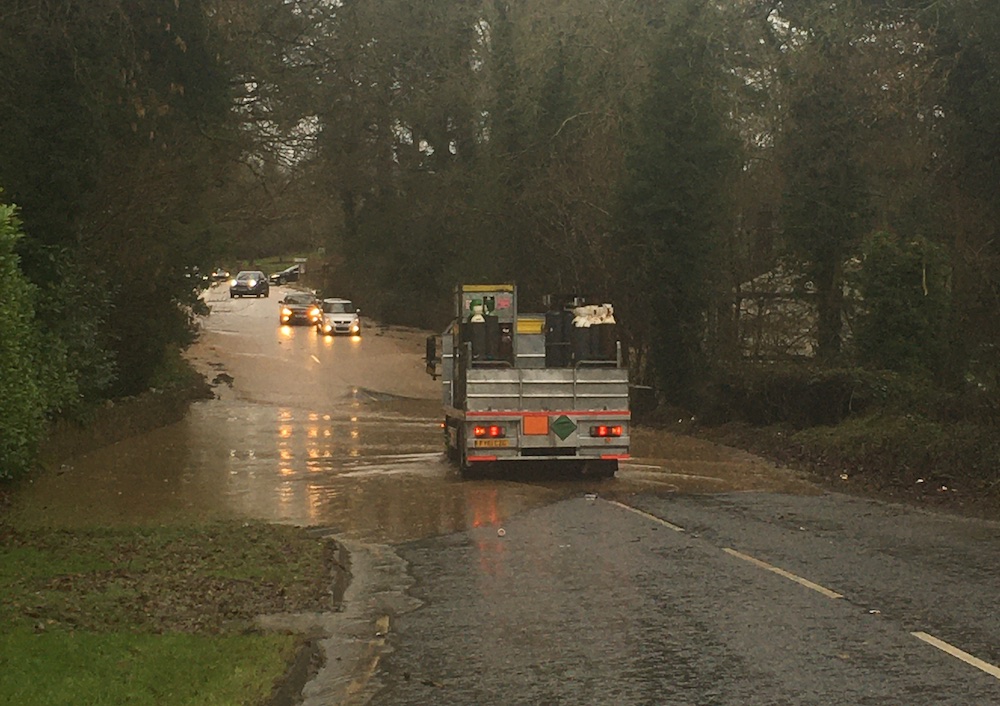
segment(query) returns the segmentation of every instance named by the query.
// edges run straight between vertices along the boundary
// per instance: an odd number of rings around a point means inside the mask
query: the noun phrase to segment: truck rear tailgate
[[[607,367],[581,367],[576,369],[568,368],[546,369],[472,368],[467,371],[466,411],[594,411],[603,410],[628,411],[628,374],[626,369]]]

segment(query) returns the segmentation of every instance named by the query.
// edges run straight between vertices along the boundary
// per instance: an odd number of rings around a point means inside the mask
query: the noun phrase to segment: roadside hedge
[[[920,375],[853,367],[824,369],[813,362],[787,363],[737,365],[718,371],[713,383],[704,390],[703,405],[698,412],[698,433],[714,440],[743,448],[787,464],[811,469],[826,478],[849,478],[852,484],[885,491],[912,493],[953,491],[958,487],[960,500],[1000,498],[1000,439],[995,431],[1000,418],[1000,396],[972,383],[961,389],[943,389]]]
[[[0,204],[0,399],[3,403],[0,407],[0,479],[9,479],[25,473],[33,464],[38,442],[43,429],[46,402],[38,371],[45,367],[41,364],[44,353],[34,321],[34,305],[35,289],[22,275],[14,249],[17,241],[22,235],[14,207]]]
[[[704,423],[717,425],[736,421],[757,426],[782,425],[795,429],[834,425],[873,414],[912,415],[943,423],[963,422],[990,425],[1000,419],[1000,397],[974,385],[948,390],[936,385],[921,375],[856,367],[825,368],[813,361],[766,364],[745,364],[717,370],[712,382],[705,387],[698,413]]]
[[[858,368],[826,368],[810,363],[745,364],[718,371],[705,391],[700,412],[704,422],[716,424],[738,421],[760,426],[783,424],[796,428],[806,428],[821,425],[832,425],[874,409],[899,406],[931,407],[935,405],[927,388],[913,384],[908,378],[889,371],[875,371]]]

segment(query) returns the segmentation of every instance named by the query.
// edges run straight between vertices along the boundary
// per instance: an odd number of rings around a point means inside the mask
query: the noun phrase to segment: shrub
[[[889,233],[880,232],[873,235],[867,246],[858,283],[865,306],[857,325],[856,344],[859,357],[863,364],[903,372],[929,373],[938,371],[944,358],[945,327],[949,308],[949,271],[946,257],[942,249],[924,238],[916,237],[906,240]]]
[[[19,268],[19,260],[14,251],[15,244],[21,236],[20,225],[13,207],[0,204],[0,400],[4,400],[0,412],[0,479],[14,477],[27,471],[34,461],[37,444],[43,427],[46,399],[38,377],[45,354],[34,321],[34,288],[24,277]]]
[[[819,428],[800,431],[790,438],[791,446],[799,457],[828,468],[845,470],[874,479],[885,485],[906,485],[922,479],[929,484],[959,485],[965,490],[994,489],[1000,479],[1000,442],[991,426],[968,422],[942,423],[915,415],[877,414],[848,421],[835,427]]]
[[[779,424],[800,428],[835,424],[858,415],[880,410],[896,410],[904,413],[917,412],[930,415],[943,406],[946,396],[919,377],[903,375],[890,371],[853,367],[827,368],[813,362],[812,363],[743,364],[716,371],[714,378],[705,390],[700,411],[704,422],[715,424],[737,421],[760,426]]]

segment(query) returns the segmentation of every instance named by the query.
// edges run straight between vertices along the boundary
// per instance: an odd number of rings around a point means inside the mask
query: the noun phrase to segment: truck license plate
[[[474,446],[477,448],[490,448],[509,447],[509,439],[478,439],[474,441]]]

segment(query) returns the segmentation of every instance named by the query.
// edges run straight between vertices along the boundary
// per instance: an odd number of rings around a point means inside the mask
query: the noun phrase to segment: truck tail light
[[[620,425],[611,426],[607,425],[598,425],[590,427],[590,435],[593,437],[621,437],[623,432],[623,427]]]
[[[491,425],[487,426],[483,425],[478,425],[473,428],[473,434],[475,438],[502,438],[506,436],[506,431],[504,427],[499,425]]]

